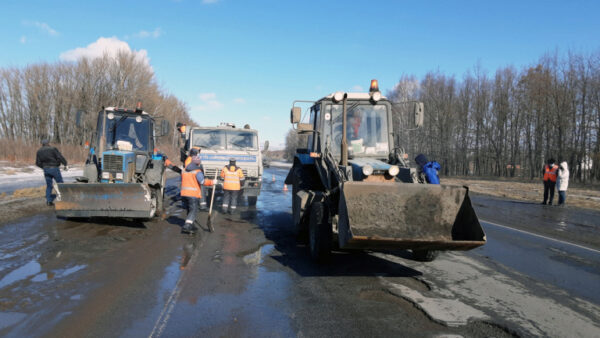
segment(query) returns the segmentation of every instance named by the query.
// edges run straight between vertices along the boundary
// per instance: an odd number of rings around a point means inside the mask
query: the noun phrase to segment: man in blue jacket
[[[429,184],[440,184],[439,176],[438,175],[438,171],[442,168],[438,162],[434,161],[429,162],[424,154],[420,154],[414,159],[419,166],[419,177],[420,181],[423,180],[423,175],[425,181]]]

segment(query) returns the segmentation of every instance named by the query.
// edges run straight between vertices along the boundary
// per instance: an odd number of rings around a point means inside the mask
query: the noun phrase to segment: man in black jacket
[[[67,161],[61,154],[58,149],[49,145],[49,140],[45,139],[42,142],[42,147],[37,151],[36,158],[36,166],[37,166],[43,169],[47,186],[46,191],[46,196],[47,206],[53,206],[53,196],[51,195],[53,186],[53,179],[58,183],[64,183],[59,168],[60,164],[64,165],[66,171],[67,165]]]

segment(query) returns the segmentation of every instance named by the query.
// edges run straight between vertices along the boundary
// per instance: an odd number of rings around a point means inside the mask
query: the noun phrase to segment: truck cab
[[[245,179],[242,187],[243,195],[247,197],[249,205],[255,205],[262,185],[263,167],[262,156],[259,145],[259,138],[257,130],[251,129],[247,126],[243,128],[237,128],[233,123],[222,123],[217,127],[191,127],[184,134],[185,144],[182,150],[182,163],[185,159],[190,149],[195,148],[199,149],[205,176],[211,178],[219,175],[221,171],[229,162],[229,158],[235,158],[237,166],[241,168]]]

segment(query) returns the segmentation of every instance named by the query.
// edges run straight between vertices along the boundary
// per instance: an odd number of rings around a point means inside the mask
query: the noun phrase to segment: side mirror
[[[297,128],[298,132],[300,133],[304,132],[308,132],[313,131],[313,125],[308,123],[298,123]]]
[[[79,129],[82,125],[82,120],[81,122],[83,111],[80,110],[76,112],[75,119],[75,124]]]
[[[268,150],[269,146],[269,142],[267,139],[264,143],[263,152],[269,151]]]
[[[168,120],[162,120],[161,123],[161,135],[164,136],[169,134],[170,128],[170,124]]]
[[[302,112],[300,107],[294,107],[291,109],[290,118],[290,122],[293,124],[299,123],[301,119],[301,114]]]
[[[415,102],[414,107],[415,126],[418,127],[422,127],[424,123],[424,106],[423,102]]]

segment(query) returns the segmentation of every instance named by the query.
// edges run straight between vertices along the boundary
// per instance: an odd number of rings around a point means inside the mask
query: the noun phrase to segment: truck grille
[[[213,168],[207,168],[205,167],[204,173],[206,177],[210,179],[214,179],[215,175],[215,171],[218,177],[219,176],[222,168],[217,169]],[[247,174],[247,170],[243,169],[242,170],[244,177],[247,177],[248,173]]]
[[[108,171],[122,171],[123,169],[123,156],[119,155],[105,154],[103,157],[103,170]]]

